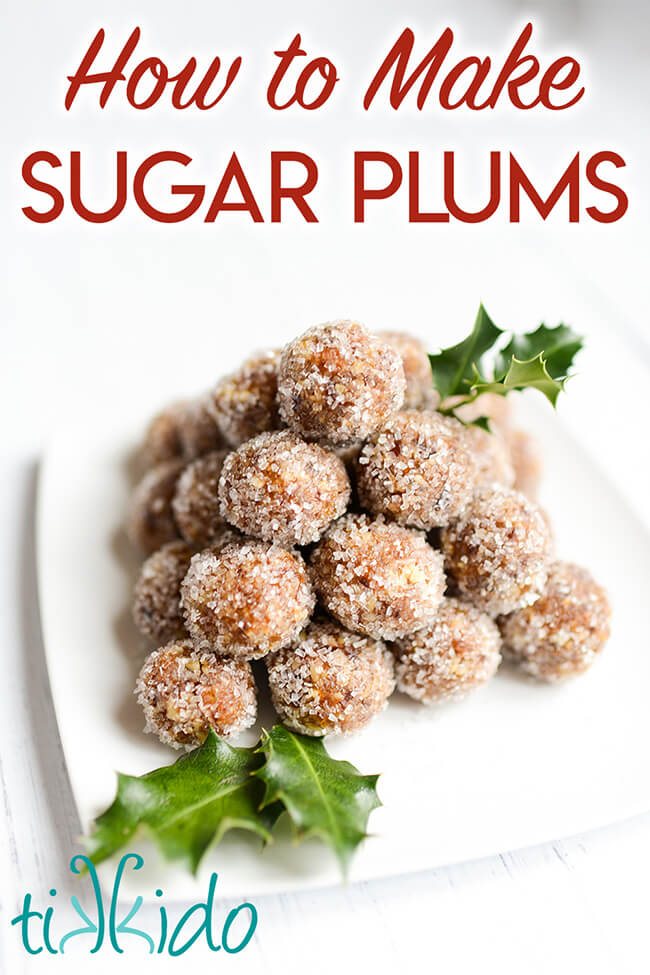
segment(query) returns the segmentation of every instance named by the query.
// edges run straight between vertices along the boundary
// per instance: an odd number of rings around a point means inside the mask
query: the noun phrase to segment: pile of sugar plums
[[[426,349],[418,339],[403,333],[372,334],[357,322],[337,321],[309,329],[283,349],[254,355],[201,399],[168,407],[151,422],[141,454],[145,472],[134,492],[128,516],[128,536],[147,557],[136,584],[133,612],[137,628],[155,648],[143,665],[135,687],[150,730],[170,745],[192,747],[204,741],[210,727],[227,738],[254,724],[257,712],[257,686],[251,660],[264,659],[273,706],[286,727],[309,736],[358,731],[384,709],[395,688],[426,706],[464,695],[493,678],[503,656],[537,680],[558,681],[584,672],[600,653],[609,635],[610,610],[606,594],[585,569],[555,559],[549,519],[533,499],[541,471],[537,446],[529,435],[513,428],[509,401],[491,394],[459,409],[460,420],[439,411]],[[480,415],[490,417],[492,433],[468,422]]]

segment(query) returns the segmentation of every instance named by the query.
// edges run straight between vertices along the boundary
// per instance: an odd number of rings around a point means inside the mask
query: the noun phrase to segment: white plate
[[[372,837],[360,850],[352,867],[352,880],[423,869],[495,853],[589,829],[650,808],[647,743],[650,739],[650,653],[650,587],[649,540],[646,530],[549,408],[538,404],[526,420],[544,442],[547,469],[542,500],[554,521],[559,554],[586,564],[609,590],[614,607],[613,634],[604,656],[585,677],[560,687],[536,686],[505,672],[465,702],[428,710],[396,694],[388,710],[361,735],[329,743],[333,755],[350,759],[364,773],[381,772],[380,795],[385,805],[371,816]],[[88,414],[62,429],[48,451],[41,470],[38,517],[39,586],[45,644],[54,699],[71,781],[84,828],[113,799],[116,770],[138,775],[176,757],[142,731],[142,718],[131,689],[144,652],[129,615],[130,591],[136,563],[120,531],[129,489],[125,462],[142,425],[132,406],[123,415]],[[298,847],[281,840],[260,855],[251,836],[233,833],[207,856],[197,881],[164,863],[144,840],[135,847],[145,853],[146,867],[137,876],[125,878],[124,893],[142,893],[146,899],[161,885],[169,898],[193,897],[205,891],[207,872],[218,870],[220,894],[237,896],[325,885],[340,880],[333,858],[315,842]]]

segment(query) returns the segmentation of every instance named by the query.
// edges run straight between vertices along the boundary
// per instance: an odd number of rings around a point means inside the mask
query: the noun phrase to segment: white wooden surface
[[[527,252],[522,228],[473,228],[440,236],[412,230],[421,250],[410,257],[381,250],[373,229],[350,231],[350,244],[367,258],[351,271],[349,253],[320,244],[335,226],[288,241],[280,227],[249,234],[234,230],[225,252],[218,231],[124,225],[118,228],[28,227],[19,212],[25,198],[17,176],[23,156],[42,142],[62,151],[90,143],[95,163],[118,142],[153,150],[169,140],[170,117],[145,122],[117,112],[118,137],[94,111],[68,118],[60,111],[60,87],[51,87],[70,65],[71,35],[78,49],[99,20],[122,29],[125,20],[116,8],[25,3],[13,9],[3,53],[3,82],[21,73],[27,37],[35,70],[19,98],[5,99],[11,137],[0,189],[8,218],[2,264],[0,498],[0,786],[0,972],[63,971],[178,971],[180,966],[288,973],[425,969],[446,973],[645,972],[650,966],[647,920],[650,897],[650,814],[594,833],[434,872],[333,890],[257,899],[260,928],[249,946],[240,956],[206,958],[193,951],[185,960],[128,956],[72,954],[66,959],[26,958],[9,923],[27,890],[44,903],[53,884],[61,901],[74,890],[65,869],[79,833],[50,699],[40,634],[34,570],[33,507],[37,462],[56,412],[88,395],[125,396],[131,383],[152,381],[156,361],[173,354],[207,384],[220,369],[220,333],[244,327],[259,344],[271,326],[355,313],[382,327],[412,322],[423,331],[439,309],[463,308],[454,321],[465,321],[479,295],[497,314],[564,315],[587,330],[586,309],[594,306],[635,344],[640,360],[647,355],[648,190],[647,61],[635,2],[619,3],[615,20],[607,3],[553,5],[556,27],[549,12],[545,36],[564,51],[577,37],[589,69],[591,100],[571,119],[510,128],[503,120],[484,137],[535,156],[545,145],[560,156],[577,147],[618,147],[629,159],[630,215],[615,228],[568,227],[563,219],[534,230],[535,254]],[[174,5],[141,1],[142,16],[171,52],[177,26],[190,51],[206,28],[206,5],[191,3],[181,29]],[[312,35],[347,52],[346,68],[354,61],[337,21],[319,4],[310,8],[286,2],[282,33],[304,15]],[[270,322],[250,322],[247,288],[214,288],[217,263],[226,281],[243,265],[253,269],[252,286],[268,294]],[[606,465],[635,461],[634,440],[615,433],[631,427],[619,398],[607,429]],[[374,51],[405,20],[389,4],[361,4],[349,38],[372,10]],[[204,159],[220,128],[188,122],[174,141]],[[310,128],[306,140],[288,120],[271,138],[323,152],[327,131]],[[455,4],[425,15],[429,5],[412,3],[419,25],[463,19]],[[211,324],[216,332],[207,348],[173,344],[171,326],[180,321],[187,340],[199,341]],[[466,34],[500,36],[496,19],[472,20],[469,1]],[[460,145],[467,134],[436,119],[437,140]],[[234,32],[239,44],[251,25],[259,48],[265,27],[247,15]],[[639,504],[648,492],[647,467],[632,464]],[[364,141],[390,143],[380,118],[373,123]],[[348,145],[359,120],[344,119],[339,137]],[[521,21],[520,5],[507,2],[493,9]],[[300,288],[290,280],[299,259]],[[221,30],[218,19],[209,24],[215,39]],[[425,145],[423,129],[410,143]],[[416,820],[408,828],[436,828]],[[636,429],[647,440],[645,418]]]

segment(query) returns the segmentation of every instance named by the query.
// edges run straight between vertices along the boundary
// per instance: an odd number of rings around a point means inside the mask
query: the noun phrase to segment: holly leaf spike
[[[509,340],[500,350],[495,348],[504,332],[496,327],[481,304],[471,333],[466,339],[456,345],[429,357],[434,387],[440,394],[439,411],[448,416],[454,416],[463,421],[490,430],[489,420],[481,416],[472,420],[464,420],[459,408],[478,399],[484,393],[492,393],[504,396],[513,391],[535,388],[544,394],[554,407],[570,373],[574,358],[583,346],[583,338],[563,323],[551,329],[542,323],[534,331],[520,334],[511,333]],[[484,366],[484,360],[489,350],[493,350],[492,362]]]
[[[496,341],[504,333],[492,321],[481,302],[471,334],[457,345],[448,348],[435,355],[429,355],[434,387],[440,395],[441,401],[456,395],[467,395],[474,380],[474,367],[480,368],[481,361],[486,352],[493,347]]]
[[[377,775],[363,776],[350,762],[333,759],[326,751],[322,739],[296,734],[277,724],[270,732],[263,735],[260,747],[267,761],[253,774],[266,786],[263,807],[281,802],[288,812],[299,838],[317,836],[332,847],[345,875],[354,851],[367,835],[366,828],[370,813],[381,804],[376,791]]]
[[[567,378],[555,379],[548,372],[546,361],[541,352],[535,357],[525,361],[521,361],[512,356],[504,376],[500,379],[492,381],[484,381],[477,370],[475,374],[475,381],[471,389],[473,394],[494,393],[500,395],[506,395],[511,391],[532,388],[538,389],[551,403],[555,407],[559,394],[563,389]]]
[[[238,828],[254,831],[265,843],[270,841],[272,829],[282,810],[277,804],[267,803],[260,809],[265,787],[252,774],[263,761],[255,749],[233,747],[210,731],[204,743],[172,764],[140,776],[119,775],[115,801],[96,821],[90,834],[84,841],[90,858],[96,865],[130,842],[139,827],[146,828],[168,860],[182,862],[195,874],[208,846],[218,843],[227,830]]]
[[[505,375],[513,358],[522,361],[530,360],[542,353],[550,376],[554,379],[567,377],[576,355],[583,347],[583,338],[563,323],[551,328],[542,323],[537,329],[529,333],[513,334],[507,345],[496,355],[494,374],[496,378]]]

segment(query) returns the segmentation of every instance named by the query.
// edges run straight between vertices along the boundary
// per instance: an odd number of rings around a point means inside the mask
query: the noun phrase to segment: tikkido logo
[[[145,862],[139,854],[128,853],[121,857],[116,869],[107,910],[102,894],[95,866],[85,855],[75,855],[70,862],[70,871],[75,874],[86,874],[92,887],[91,906],[86,912],[75,895],[70,897],[70,905],[84,925],[54,934],[54,906],[50,905],[43,912],[32,908],[32,896],[29,892],[24,895],[22,911],[10,922],[20,930],[24,949],[29,955],[38,955],[44,951],[52,955],[64,954],[69,942],[86,937],[88,954],[97,954],[103,947],[119,954],[146,942],[149,954],[183,955],[202,938],[212,952],[222,950],[229,954],[238,954],[250,943],[257,926],[258,912],[252,903],[244,902],[229,911],[221,926],[220,939],[215,941],[216,924],[214,899],[218,875],[211,873],[206,899],[190,905],[172,927],[165,905],[159,903],[157,924],[149,924],[150,930],[144,930],[131,924],[143,904],[143,896],[137,896],[130,907],[118,904],[120,887],[126,866],[132,860],[132,870],[139,871]],[[53,887],[48,893],[53,899],[58,893]],[[155,898],[162,898],[163,890],[156,889]]]

